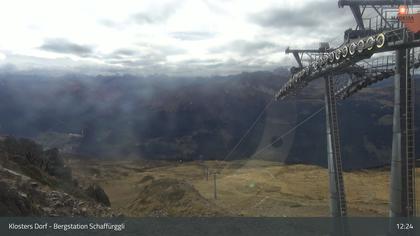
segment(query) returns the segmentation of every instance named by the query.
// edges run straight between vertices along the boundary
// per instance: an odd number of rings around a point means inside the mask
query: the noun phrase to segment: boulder
[[[106,206],[111,206],[110,200],[105,192],[102,187],[97,184],[91,184],[85,191],[85,192],[88,196],[92,198],[96,201],[105,205]]]
[[[70,168],[66,166],[64,160],[59,154],[59,152],[57,148],[53,148],[45,151],[44,154],[46,157],[46,162],[45,169],[48,174],[62,179],[68,180],[72,180],[72,173]]]

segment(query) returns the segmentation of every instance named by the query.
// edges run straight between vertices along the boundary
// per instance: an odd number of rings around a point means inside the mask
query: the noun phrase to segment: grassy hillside
[[[216,161],[178,163],[170,162],[142,161],[98,161],[92,160],[88,162],[73,160],[70,165],[76,170],[74,174],[81,180],[97,182],[101,184],[109,196],[113,207],[130,216],[207,216],[211,215],[228,216],[329,216],[328,178],[326,169],[314,166],[302,165],[282,165],[276,162],[256,160],[224,162]],[[344,174],[349,212],[349,216],[387,216],[389,200],[389,170],[383,169],[374,169],[349,172]],[[212,174],[206,181],[206,166],[211,172],[217,172],[217,199],[214,199],[214,187]],[[417,176],[420,176],[420,168],[417,168]],[[419,188],[416,194],[420,194]]]

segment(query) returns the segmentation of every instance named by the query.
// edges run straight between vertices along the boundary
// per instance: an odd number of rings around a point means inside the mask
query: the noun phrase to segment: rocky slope
[[[108,197],[98,185],[84,186],[80,186],[75,178],[72,177],[71,169],[66,165],[64,160],[59,154],[57,149],[48,150],[44,151],[41,146],[28,139],[17,139],[10,137],[2,137],[0,144],[0,216],[90,216],[107,217],[115,215],[109,207],[110,203]]]

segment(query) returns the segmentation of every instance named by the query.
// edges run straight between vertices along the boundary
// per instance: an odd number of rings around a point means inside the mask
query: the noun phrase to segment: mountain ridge
[[[58,147],[61,151],[92,156],[119,158],[132,158],[178,160],[209,160],[225,158],[238,142],[279,88],[288,78],[288,72],[282,68],[273,72],[263,71],[226,76],[195,78],[173,78],[155,76],[151,78],[128,75],[120,76],[81,76],[50,77],[23,75],[0,75],[0,98],[8,102],[0,105],[0,133],[32,138],[49,148]],[[259,158],[294,163],[312,164],[326,166],[325,149],[325,123],[322,112],[301,126],[283,140],[281,145],[273,146],[257,157],[253,156],[257,150],[282,134],[323,106],[323,87],[322,80],[313,82],[296,96],[272,103],[269,109],[261,115],[261,119],[249,133],[237,150],[230,155],[228,159]],[[344,169],[364,168],[385,165],[389,162],[392,133],[392,127],[387,118],[392,114],[392,88],[386,85],[367,88],[347,100],[338,102],[343,152]]]

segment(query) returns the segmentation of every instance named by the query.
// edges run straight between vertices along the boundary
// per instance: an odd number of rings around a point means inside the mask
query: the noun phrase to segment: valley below
[[[110,200],[112,209],[127,216],[138,217],[149,216],[153,217],[168,216],[236,216],[259,217],[316,217],[329,216],[329,198],[327,169],[316,166],[298,164],[294,165],[287,165],[277,162],[258,160],[212,161],[175,162],[171,161],[123,160],[85,160],[69,159],[68,164],[73,170],[73,175],[81,182],[96,183],[103,187]],[[389,168],[382,168],[344,172],[344,178],[349,216],[388,216],[389,198]],[[214,174],[216,178],[217,200],[214,195]],[[417,168],[417,176],[420,176],[420,168]],[[415,194],[420,195],[418,187]]]
[[[283,67],[272,71],[258,71],[233,75],[190,78],[157,76],[110,75],[86,76],[63,76],[14,74],[0,74],[0,98],[7,102],[0,104],[0,158],[0,188],[5,189],[0,197],[0,214],[16,216],[109,216],[150,217],[173,216],[320,217],[330,215],[326,150],[325,114],[322,110],[324,98],[324,86],[322,81],[315,81],[295,96],[276,102],[271,102],[280,85],[287,81],[290,72]],[[393,83],[389,80],[359,91],[358,95],[337,103],[345,186],[349,216],[388,216],[390,164],[392,141]],[[415,124],[420,122],[420,116],[415,116]],[[215,198],[214,187],[215,175],[217,194]],[[420,139],[416,139],[415,147],[419,146]],[[417,138],[420,130],[415,129]]]

